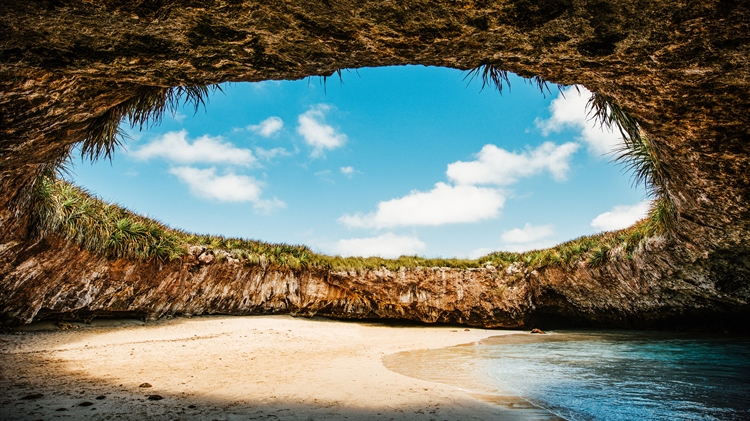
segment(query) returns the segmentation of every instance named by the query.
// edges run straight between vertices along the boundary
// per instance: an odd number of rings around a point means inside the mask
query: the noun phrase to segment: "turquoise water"
[[[393,358],[390,365],[397,371],[406,364],[411,365],[408,375],[453,384],[477,392],[519,396],[568,420],[750,420],[750,337],[664,333],[583,331],[579,332],[557,332],[545,335],[518,334],[491,338],[475,345],[401,354]],[[454,374],[445,374],[445,370],[452,370]]]

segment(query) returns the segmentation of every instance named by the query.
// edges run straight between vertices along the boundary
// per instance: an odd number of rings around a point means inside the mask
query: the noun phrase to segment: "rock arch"
[[[352,317],[391,317],[513,327],[544,319],[623,326],[648,326],[677,319],[690,324],[701,318],[720,319],[750,313],[750,137],[748,106],[750,102],[750,5],[738,0],[697,2],[586,0],[337,1],[289,2],[161,0],[51,0],[33,3],[11,0],[0,17],[0,187],[0,313],[8,322],[22,322],[45,316],[88,317],[99,314],[137,314],[152,318],[167,314],[287,312]],[[638,121],[661,151],[661,161],[671,169],[668,190],[681,218],[674,235],[652,239],[634,261],[612,261],[597,269],[581,264],[523,272],[521,283],[507,296],[487,295],[494,286],[516,276],[511,268],[459,270],[438,269],[336,273],[321,271],[284,272],[215,265],[191,273],[188,262],[161,263],[109,259],[81,250],[60,237],[34,238],[25,229],[29,219],[19,198],[40,169],[59,158],[61,150],[81,140],[90,122],[134,95],[139,87],[298,78],[332,74],[340,68],[416,64],[469,69],[484,64],[562,84],[580,84],[610,97]]]

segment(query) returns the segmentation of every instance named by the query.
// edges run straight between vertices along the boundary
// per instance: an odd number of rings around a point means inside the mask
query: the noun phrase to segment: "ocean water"
[[[389,368],[410,376],[455,385],[476,393],[518,397],[568,420],[750,420],[750,337],[742,336],[650,332],[597,331],[551,332],[545,335],[517,334],[494,337],[473,345],[433,350],[407,352],[387,357],[384,361]]]

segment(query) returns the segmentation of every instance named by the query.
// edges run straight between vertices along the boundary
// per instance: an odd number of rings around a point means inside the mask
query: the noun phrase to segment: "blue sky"
[[[518,77],[511,77],[511,88],[500,93],[488,87],[481,91],[481,82],[464,80],[465,73],[451,69],[408,66],[344,71],[342,85],[336,77],[328,79],[325,89],[318,79],[295,81],[225,84],[195,115],[191,106],[165,117],[161,125],[140,132],[128,128],[131,138],[112,160],[90,164],[77,161],[72,179],[103,198],[187,231],[307,245],[320,252],[348,255],[475,257],[497,250],[519,251],[549,246],[581,235],[628,226],[645,213],[644,191],[632,188],[629,176],[611,161],[611,151],[620,138],[586,120],[585,104],[590,92],[567,87],[564,97],[554,88],[545,96]]]

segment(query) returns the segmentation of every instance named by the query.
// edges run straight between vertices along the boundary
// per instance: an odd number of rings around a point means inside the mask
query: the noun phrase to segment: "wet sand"
[[[49,321],[0,335],[0,420],[97,419],[245,420],[254,419],[315,420],[541,420],[558,419],[550,413],[524,404],[516,398],[474,395],[453,386],[409,377],[390,370],[382,363],[385,356],[409,350],[432,349],[470,343],[509,332],[451,327],[405,326],[272,316],[236,317],[213,316],[188,319],[176,319],[145,324],[135,320],[95,321],[90,325],[76,324],[65,332]]]

